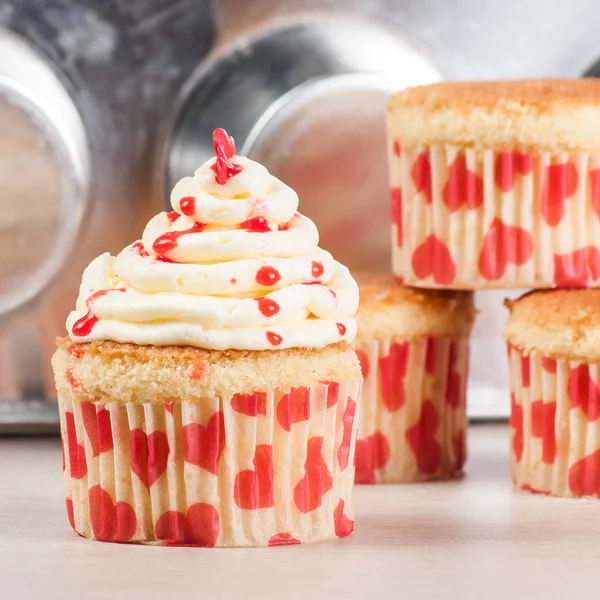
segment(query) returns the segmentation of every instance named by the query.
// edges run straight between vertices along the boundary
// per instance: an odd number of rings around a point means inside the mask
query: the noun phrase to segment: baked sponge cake
[[[393,272],[407,285],[464,289],[511,288],[593,287],[600,282],[600,81],[592,79],[443,83],[410,88],[394,96],[388,107],[389,158],[393,215]]]
[[[533,292],[507,304],[511,313],[505,331],[510,363],[511,389],[511,461],[513,478],[517,488],[528,491],[567,497],[600,496],[600,290],[558,290]]]
[[[347,269],[318,247],[318,232],[311,221],[297,213],[298,196],[259,164],[235,155],[233,141],[222,129],[214,132],[216,156],[175,186],[171,196],[173,211],[159,214],[149,222],[142,237],[115,257],[105,254],[95,259],[84,273],[76,308],[67,319],[68,338],[60,339],[52,361],[60,406],[68,516],[74,530],[83,536],[103,541],[205,546],[270,546],[320,541],[349,535],[354,527],[352,500],[357,407],[362,380],[359,362],[350,344],[356,333],[357,286]]]
[[[467,424],[465,396],[468,373],[469,337],[474,318],[473,294],[469,292],[424,290],[402,287],[389,275],[358,274],[361,301],[357,315],[358,331],[354,344],[365,379],[359,415],[358,438],[356,448],[356,483],[399,483],[452,477],[461,473],[466,458]]]

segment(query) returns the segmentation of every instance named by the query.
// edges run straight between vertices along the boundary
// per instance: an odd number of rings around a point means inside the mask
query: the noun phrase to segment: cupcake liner
[[[354,529],[352,498],[357,420],[355,415],[361,384],[324,382],[313,386],[239,394],[224,399],[208,398],[202,404],[183,402],[135,405],[79,403],[72,397],[60,398],[61,423],[68,516],[75,531],[83,536],[104,541],[209,546],[264,546],[314,542],[349,535]]]
[[[393,272],[406,285],[471,289],[500,288],[587,287],[600,286],[600,153],[533,153],[517,149],[479,150],[443,145],[401,147],[392,142],[389,154],[392,195]]]
[[[527,355],[517,348],[508,345],[511,380],[511,464],[513,479],[517,488],[527,491],[566,497],[600,496],[600,365],[562,359],[554,359],[534,351]]]
[[[422,338],[408,342],[399,342],[389,339],[358,343],[356,351],[361,363],[365,380],[359,413],[358,435],[356,449],[356,483],[393,483],[448,478],[461,473],[466,456],[466,441],[467,421],[465,399],[468,368],[468,339]]]

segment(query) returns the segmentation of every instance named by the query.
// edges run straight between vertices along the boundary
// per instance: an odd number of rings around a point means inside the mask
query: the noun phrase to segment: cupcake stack
[[[450,475],[459,470],[464,456],[464,414],[450,416],[453,405],[464,411],[464,380],[467,376],[468,314],[472,314],[470,303],[458,290],[529,288],[535,290],[515,302],[506,302],[511,313],[506,330],[511,379],[511,464],[516,487],[527,491],[564,496],[598,496],[600,492],[600,290],[588,289],[600,286],[600,82],[593,80],[545,80],[477,83],[445,83],[408,89],[393,97],[388,110],[389,152],[393,222],[393,271],[398,282],[421,289],[394,293],[409,295],[418,306],[411,315],[404,305],[406,331],[385,327],[396,343],[381,342],[378,383],[367,381],[357,448],[368,446],[374,457],[357,455],[357,466],[364,460],[363,480],[376,481],[415,479],[424,475]],[[375,407],[388,406],[391,397],[404,406],[405,414],[394,416],[394,425],[377,420]],[[390,464],[393,451],[378,430],[383,434],[393,428],[404,445],[395,464]],[[437,306],[432,317],[434,292],[423,288],[454,290],[438,302],[454,302],[454,308]],[[404,381],[403,398],[390,393],[389,384]],[[369,349],[370,368],[375,360],[375,346],[366,341],[359,351]],[[371,323],[363,308],[359,312],[359,342],[363,339],[362,320]],[[427,450],[427,461],[414,452],[415,438]],[[391,375],[381,357],[386,354],[397,365]],[[436,403],[436,392],[446,396],[444,410]],[[412,449],[418,470],[406,457]],[[412,331],[419,331],[419,343],[411,341]],[[453,342],[439,344],[436,333]],[[420,418],[420,429],[415,433],[415,418]]]

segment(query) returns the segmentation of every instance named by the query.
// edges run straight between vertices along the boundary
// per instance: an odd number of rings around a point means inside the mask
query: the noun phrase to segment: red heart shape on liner
[[[340,500],[334,512],[334,527],[335,533],[338,538],[344,537],[350,535],[354,530],[354,521],[347,517],[344,513],[345,501]]]
[[[379,358],[379,364],[381,375],[381,384],[382,400],[388,411],[393,412],[401,408],[405,403],[405,398],[404,381],[407,371],[409,348],[409,344],[406,342],[402,344],[394,343],[390,345],[389,355]]]
[[[589,170],[590,186],[590,193],[591,197],[592,207],[596,215],[600,218],[600,168]]]
[[[72,499],[68,498],[66,498],[66,509],[69,522],[70,525],[73,530],[76,531],[75,527],[74,514],[74,508]]]
[[[416,459],[419,470],[425,474],[432,475],[439,469],[441,462],[441,445],[436,441],[435,436],[439,423],[439,415],[433,403],[429,400],[424,402],[419,420],[405,432],[406,439]]]
[[[568,481],[570,491],[576,496],[600,496],[600,449],[596,451],[575,463],[569,470]]]
[[[188,424],[183,427],[183,442],[184,460],[189,463],[204,469],[216,475],[218,471],[218,464],[225,445],[225,432],[224,417],[222,412],[216,412],[210,418],[206,426],[195,423]]]
[[[375,483],[375,470],[385,467],[389,461],[390,453],[389,443],[385,435],[379,432],[376,432],[371,435],[361,439],[357,439],[355,454],[356,471],[355,478],[355,483],[362,484],[368,484]]]
[[[278,533],[273,536],[269,539],[268,546],[276,546],[289,545],[300,544],[301,542],[288,533]]]
[[[348,467],[352,430],[356,408],[356,402],[349,396],[343,416],[343,436],[342,441],[338,449],[338,461],[341,471],[344,471]]]
[[[259,415],[266,416],[267,412],[266,401],[266,392],[260,392],[253,394],[236,394],[232,397],[231,404],[232,409],[242,414],[249,416],[255,416]]]
[[[454,281],[456,273],[456,266],[449,251],[448,247],[433,234],[430,234],[422,244],[415,249],[412,256],[412,268],[416,276],[420,279],[425,279],[432,275],[435,282],[440,285],[449,285]]]
[[[479,259],[479,270],[482,276],[490,281],[498,280],[504,276],[508,264],[523,265],[531,258],[533,251],[533,241],[530,233],[521,228],[506,225],[496,217],[492,222],[488,231],[485,236]]]
[[[532,436],[542,439],[542,461],[547,464],[553,464],[557,453],[555,426],[556,402],[544,403],[541,399],[532,403],[531,408],[531,424]]]
[[[465,155],[462,153],[458,153],[455,159],[448,168],[448,179],[444,187],[442,194],[443,200],[450,212],[454,212],[460,209],[464,203],[468,209],[478,209],[483,203],[484,196],[483,187],[483,182],[480,176],[467,168]]]
[[[590,376],[589,368],[587,364],[582,364],[572,369],[569,380],[569,393],[571,409],[581,408],[588,422],[592,422],[600,417],[600,392],[597,385]]]
[[[305,463],[305,475],[295,487],[294,492],[294,500],[298,510],[303,513],[307,513],[321,506],[323,495],[332,489],[333,485],[333,478],[322,455],[323,437],[313,437],[308,440],[307,449],[307,455]]]
[[[148,435],[141,429],[133,429],[131,433],[130,447],[131,451],[131,469],[140,479],[143,484],[148,488],[166,472],[168,459],[170,450],[166,434],[160,431],[155,431]]]
[[[212,547],[216,544],[220,530],[220,519],[217,511],[212,505],[205,503],[197,503],[190,506],[185,516],[177,511],[167,511],[160,516],[155,525],[155,532],[156,538],[162,541],[167,545],[178,545]]]
[[[495,184],[502,192],[508,192],[513,188],[516,174],[527,175],[533,171],[534,161],[533,153],[503,152],[496,157],[495,166]]]
[[[137,528],[137,521],[134,509],[128,503],[120,501],[114,504],[112,499],[109,493],[98,485],[91,488],[88,493],[90,517],[93,532],[96,539],[101,541],[124,542],[129,541],[134,534]]]
[[[519,463],[522,457],[524,443],[523,434],[523,410],[521,405],[516,404],[515,396],[511,393],[511,412],[509,420],[509,425],[514,431],[512,443],[512,447],[516,458],[516,462]]]
[[[105,407],[97,411],[95,405],[90,402],[85,402],[81,404],[83,424],[92,447],[94,457],[102,453],[113,449],[113,441],[110,417],[110,413]]]
[[[87,473],[87,466],[84,447],[77,442],[77,436],[73,412],[65,412],[65,417],[67,433],[67,439],[70,474],[75,479],[82,479]]]
[[[273,507],[275,504],[273,493],[273,469],[272,446],[264,444],[256,446],[255,455],[253,461],[255,471],[249,470],[241,471],[236,477],[234,485],[234,499],[237,505],[243,509],[252,510]]]
[[[331,382],[325,381],[326,382],[321,382],[328,385],[327,392],[327,400],[326,407],[329,408],[336,405],[338,401],[339,395],[339,383],[335,382]]]
[[[554,255],[554,286],[561,288],[586,288],[591,281],[595,281],[600,278],[600,251],[594,246],[588,246],[569,253],[561,255]]]
[[[576,167],[572,162],[549,165],[546,169],[541,198],[541,209],[543,218],[549,226],[553,227],[559,224],[563,218],[565,213],[567,199],[573,196],[577,190],[578,186],[578,175]]]
[[[431,166],[429,156],[427,152],[422,152],[417,157],[411,171],[411,177],[415,186],[416,191],[424,195],[427,204],[432,204],[432,187]]]
[[[392,222],[396,224],[397,228],[396,237],[396,244],[398,248],[401,248],[403,243],[403,231],[402,208],[402,192],[400,188],[392,188],[391,193],[391,202]]]
[[[281,397],[276,409],[277,420],[283,429],[290,432],[292,425],[299,422],[308,421],[310,417],[310,390],[306,387],[300,387],[296,388],[292,388],[290,392]]]

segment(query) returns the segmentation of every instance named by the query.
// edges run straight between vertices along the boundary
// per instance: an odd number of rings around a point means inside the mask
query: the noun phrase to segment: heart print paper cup
[[[358,332],[354,345],[361,364],[365,380],[359,416],[358,438],[356,448],[356,483],[399,483],[451,477],[460,473],[466,459],[467,425],[465,394],[468,371],[469,336],[474,317],[472,293],[409,289],[397,284],[391,275],[362,275],[358,278],[361,296],[361,302],[357,316]]]
[[[558,290],[534,292],[507,304],[512,312],[504,332],[508,345],[512,391],[510,424],[512,473],[516,487],[526,491],[566,497],[600,496],[600,347],[597,340],[600,332],[600,290]]]
[[[394,97],[388,108],[389,157],[392,203],[393,272],[407,285],[461,289],[579,287],[600,285],[600,82],[592,79],[502,82],[444,83],[407,89]]]
[[[324,540],[347,535],[353,530],[352,493],[354,478],[355,413],[360,391],[358,362],[351,349],[342,343],[317,351],[286,350],[279,353],[250,353],[230,352],[226,359],[220,353],[188,348],[154,348],[109,342],[76,345],[64,340],[53,360],[60,400],[68,515],[73,528],[81,535],[103,541],[226,546],[282,545]],[[264,386],[263,373],[271,373],[272,388]],[[339,380],[327,379],[335,371]]]
[[[211,546],[264,546],[313,542],[347,536],[354,528],[352,501],[357,408],[362,380],[359,362],[350,344],[355,335],[358,288],[347,269],[319,247],[316,226],[297,212],[298,196],[259,164],[235,154],[233,140],[222,130],[214,131],[216,156],[176,185],[171,196],[172,212],[159,214],[149,222],[141,238],[114,258],[107,253],[93,260],[84,273],[76,308],[67,319],[68,338],[59,341],[53,363],[61,416],[68,515],[75,532],[102,541]]]

